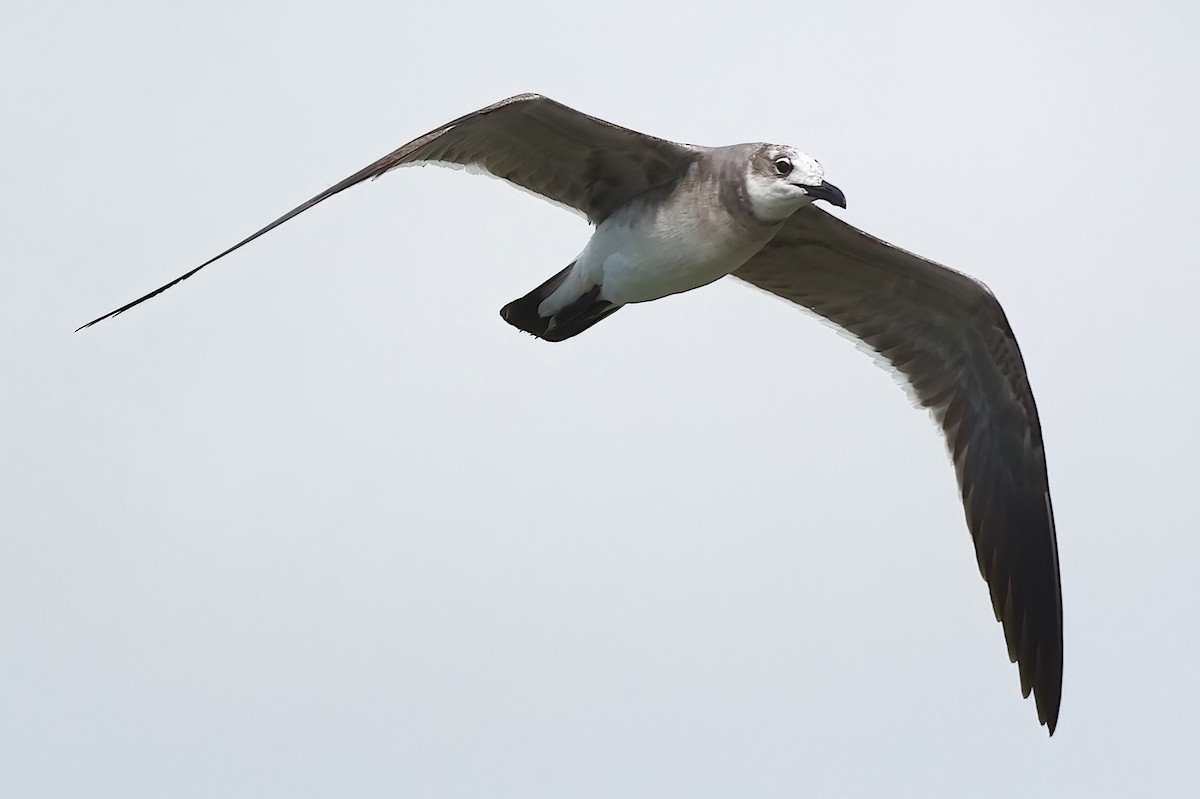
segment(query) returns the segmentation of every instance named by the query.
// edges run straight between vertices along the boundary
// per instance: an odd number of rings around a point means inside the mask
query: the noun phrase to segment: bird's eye
[[[780,176],[787,176],[792,170],[793,167],[791,162],[785,158],[779,158],[774,162],[774,166]]]

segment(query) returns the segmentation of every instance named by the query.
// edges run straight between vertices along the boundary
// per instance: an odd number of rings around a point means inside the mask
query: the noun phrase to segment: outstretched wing
[[[933,411],[944,432],[954,462],[981,573],[989,585],[995,615],[1004,627],[1010,659],[1018,663],[1023,695],[1033,690],[1040,721],[1053,733],[1059,713],[1062,673],[1062,607],[1056,539],[1041,428],[1022,356],[1001,306],[983,284],[870,236],[811,205],[795,214],[761,252],[734,273],[736,277],[806,308],[851,333],[886,359],[908,382],[919,401]]]
[[[328,198],[369,178],[376,178],[400,166],[430,162],[469,167],[486,172],[553,201],[578,210],[596,225],[632,197],[681,176],[702,148],[662,140],[632,131],[581,113],[538,94],[517,95],[455,120],[406,144],[312,198],[221,253],[153,291],[80,327],[86,327],[121,313],[153,297]]]

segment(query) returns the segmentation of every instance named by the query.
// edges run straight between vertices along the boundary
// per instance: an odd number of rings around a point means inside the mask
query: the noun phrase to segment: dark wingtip
[[[77,328],[74,332],[78,332],[100,322],[118,315],[154,297],[193,275],[201,269],[231,251],[232,249],[215,257],[164,285],[144,295]]]
[[[399,150],[389,154],[310,199],[239,242],[164,285],[132,301],[77,328],[76,332],[122,313],[154,297],[190,277],[207,266],[221,259],[267,233],[303,212],[342,191],[370,177],[378,177],[398,165],[401,161],[397,157]]]
[[[123,312],[127,308],[122,308],[110,312],[88,322],[75,329],[76,334],[77,333],[96,324],[109,318],[114,317]]]
[[[75,329],[76,334],[81,331],[107,319],[117,316],[140,302],[146,297],[115,310],[109,312],[86,323]]]

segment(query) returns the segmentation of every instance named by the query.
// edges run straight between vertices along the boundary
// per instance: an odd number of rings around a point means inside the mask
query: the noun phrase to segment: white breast
[[[686,291],[711,283],[741,266],[773,236],[778,227],[751,227],[727,214],[723,208],[678,201],[651,214],[635,206],[620,211],[604,221],[598,228],[577,262],[591,285],[601,284],[601,297],[615,304],[643,302]]]

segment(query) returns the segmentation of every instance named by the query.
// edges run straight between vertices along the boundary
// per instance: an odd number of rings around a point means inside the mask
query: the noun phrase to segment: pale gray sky
[[[559,4],[225,3],[44,3],[10,7],[0,28],[0,524],[0,794],[6,797],[482,797],[1065,796],[1194,795],[1198,716],[1197,435],[1194,328],[1198,295],[1197,10],[1175,3],[1078,5],[922,3],[607,4],[582,13]],[[461,114],[520,91],[540,91],[586,112],[659,136],[705,144],[774,139],[807,148],[848,196],[850,223],[985,280],[1000,297],[1024,351],[1044,426],[1062,559],[1067,664],[1059,732],[1049,741],[1004,654],[938,430],[868,357],[803,313],[732,281],[624,312],[563,345],[541,343],[506,326],[496,311],[564,266],[589,235],[580,219],[496,182],[436,168],[405,170],[341,195],[134,312],[77,335],[72,328],[176,275],[404,141]]]

